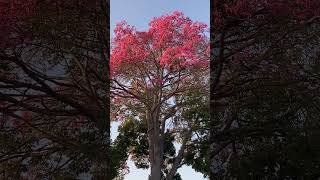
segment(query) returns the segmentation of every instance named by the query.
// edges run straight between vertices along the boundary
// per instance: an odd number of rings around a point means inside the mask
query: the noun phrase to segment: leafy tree
[[[304,118],[298,117],[310,107],[305,103],[301,103],[301,99],[309,99],[318,93],[318,88],[310,90],[311,80],[317,76],[309,65],[314,63],[313,57],[304,57],[305,51],[316,56],[318,49],[309,50],[318,43],[312,42],[308,45],[310,37],[317,39],[320,37],[315,33],[319,27],[317,23],[319,8],[319,1],[275,1],[271,0],[265,1],[252,1],[240,0],[236,1],[213,1],[213,24],[211,33],[213,48],[211,62],[211,86],[210,105],[211,109],[210,132],[208,139],[210,146],[208,154],[210,161],[210,179],[227,179],[236,177],[242,179],[285,178],[284,174],[290,177],[295,177],[293,171],[285,173],[286,163],[292,160],[293,156],[287,156],[289,160],[282,161],[272,158],[273,164],[269,164],[267,173],[265,173],[266,163],[262,165],[244,163],[256,155],[271,154],[277,151],[274,155],[279,158],[279,154],[284,154],[294,149],[284,149],[280,150],[276,147],[291,147],[293,143],[300,144],[303,152],[303,146],[298,139],[291,137],[300,137],[306,127],[297,126],[297,122],[305,122],[314,121],[313,118]],[[277,163],[281,165],[280,174],[273,174]],[[308,161],[306,157],[301,156],[301,161]],[[283,138],[282,142],[274,142],[279,138]],[[309,101],[316,104],[317,100],[313,99]],[[313,95],[306,96],[305,91]],[[307,114],[315,114],[315,110]],[[238,168],[245,164],[245,168]]]
[[[149,147],[148,148],[148,158],[151,169],[151,173],[148,179],[161,179],[166,170],[163,167],[164,163],[166,137],[176,136],[176,140],[180,138],[182,145],[180,151],[174,161],[171,169],[166,178],[172,179],[183,158],[185,144],[188,142],[192,135],[192,129],[196,122],[191,122],[185,121],[181,115],[186,109],[188,104],[187,97],[188,92],[200,90],[204,89],[208,71],[208,52],[209,47],[208,40],[205,34],[206,25],[198,22],[193,22],[178,11],[171,14],[155,18],[151,21],[149,30],[142,32],[137,31],[132,27],[122,22],[116,26],[111,55],[112,91],[114,106],[112,110],[115,119],[122,120],[130,118],[143,123],[146,129],[143,133],[147,135]]]
[[[7,21],[0,21],[1,42],[6,42],[1,45],[0,53],[1,69],[0,81],[1,123],[1,135],[0,172],[3,172],[3,178],[20,179],[27,177],[32,177],[36,179],[51,178],[67,178],[73,179],[85,174],[100,179],[109,179],[110,165],[109,87],[108,42],[109,35],[107,19],[108,1],[73,1],[17,1],[1,6],[1,14],[3,9],[19,9],[0,17]],[[29,14],[24,12],[31,10]]]

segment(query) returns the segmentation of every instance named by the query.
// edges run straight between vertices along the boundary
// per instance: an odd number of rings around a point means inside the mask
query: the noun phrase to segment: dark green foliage
[[[128,118],[122,123],[118,130],[119,134],[116,139],[112,144],[112,160],[113,172],[112,177],[116,177],[119,174],[129,157],[130,154],[133,161],[137,168],[145,169],[149,168],[148,151],[148,146],[149,146],[147,137],[146,133],[147,131],[146,127],[144,123],[133,118]],[[165,133],[165,137],[164,150],[165,148],[164,157],[164,174],[167,174],[169,169],[169,165],[173,163],[176,150],[173,143],[175,138],[169,133]],[[175,176],[174,180],[181,180],[180,174],[179,176],[178,172]]]

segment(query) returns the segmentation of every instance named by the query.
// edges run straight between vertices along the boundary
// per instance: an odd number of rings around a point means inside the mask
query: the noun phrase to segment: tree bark
[[[179,151],[177,155],[170,171],[167,177],[166,176],[166,180],[173,180],[175,173],[176,175],[177,170],[179,167],[182,161],[184,154],[186,146],[186,144],[190,138],[192,133],[192,129],[189,129],[189,131],[184,138],[181,146]]]
[[[158,109],[155,111],[150,111],[152,110],[147,111],[148,130],[149,146],[150,165],[151,173],[149,177],[149,180],[161,180],[161,173],[163,158],[163,145],[162,138],[160,135],[159,119],[158,115],[159,111]]]

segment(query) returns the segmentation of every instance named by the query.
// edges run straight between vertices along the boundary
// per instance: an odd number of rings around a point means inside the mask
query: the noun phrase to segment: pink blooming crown
[[[137,31],[134,27],[128,25],[123,21],[117,24],[116,28],[114,29],[115,37],[112,42],[111,60],[110,64],[112,72],[114,73],[121,70],[121,68],[130,64],[142,64],[155,63],[154,60],[158,65],[168,68],[166,69],[175,68],[184,68],[192,66],[208,66],[209,54],[208,48],[209,44],[208,38],[204,34],[208,25],[201,23],[192,21],[181,13],[176,11],[170,14],[155,18],[149,23],[149,30],[142,32]]]

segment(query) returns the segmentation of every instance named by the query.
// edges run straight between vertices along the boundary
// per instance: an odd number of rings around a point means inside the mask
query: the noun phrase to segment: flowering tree
[[[309,50],[310,46],[318,44],[313,41],[307,42],[310,38],[319,39],[315,32],[319,29],[319,1],[313,0],[257,0],[253,1],[241,0],[227,0],[221,1],[217,0],[212,3],[212,29],[211,33],[212,47],[210,66],[211,91],[210,98],[211,120],[209,141],[212,149],[207,153],[210,157],[210,178],[222,177],[218,174],[228,177],[230,171],[226,170],[232,162],[232,158],[240,158],[245,149],[245,142],[254,147],[254,143],[250,144],[251,138],[273,136],[279,126],[279,117],[284,117],[290,111],[297,112],[291,105],[277,104],[279,106],[287,106],[287,110],[272,114],[270,108],[263,111],[271,113],[260,118],[257,114],[262,111],[263,107],[255,107],[257,115],[250,108],[243,110],[250,103],[260,101],[261,97],[268,97],[268,93],[261,93],[263,90],[270,93],[268,87],[278,88],[283,87],[289,88],[281,93],[281,98],[288,98],[287,93],[293,91],[298,94],[303,89],[307,91],[310,82],[306,82],[312,75],[306,65],[310,62],[310,58],[305,58],[302,54],[315,54],[316,50]],[[261,124],[257,125],[255,119],[260,119],[260,123],[273,120],[277,122],[270,127],[263,129]],[[271,107],[276,105],[269,102],[269,98],[260,104],[269,103]],[[267,128],[273,129],[266,133]],[[301,107],[308,109],[303,104]],[[262,96],[257,97],[257,93]],[[278,95],[277,91],[273,92]],[[255,137],[251,136],[255,133]]]
[[[0,158],[0,172],[5,171],[4,178],[22,179],[26,177],[32,177],[36,179],[51,178],[77,178],[79,174],[86,173],[98,179],[108,179],[110,172],[110,152],[109,104],[108,42],[109,35],[107,18],[108,4],[106,0],[96,1],[82,0],[60,1],[37,1],[31,6],[28,1],[21,1],[17,0],[10,3],[0,3],[1,18],[6,20],[0,20],[0,41],[5,42],[0,48],[0,108],[1,118],[0,135],[2,140]]]
[[[143,122],[147,125],[147,129],[149,148],[149,158],[151,169],[150,179],[161,179],[162,173],[164,150],[164,136],[168,132],[187,137],[183,142],[182,147],[170,174],[167,178],[171,179],[179,166],[183,155],[185,146],[192,134],[192,125],[184,121],[181,115],[187,106],[187,94],[194,91],[205,89],[205,83],[208,79],[209,47],[208,39],[205,33],[207,25],[197,22],[192,21],[180,12],[175,12],[171,14],[152,19],[148,30],[143,32],[138,31],[124,22],[119,23],[115,29],[115,37],[112,42],[112,47],[110,63],[112,82],[112,90],[114,106],[113,113],[117,119],[127,119],[130,117]],[[176,122],[174,126],[170,126],[170,123]]]

